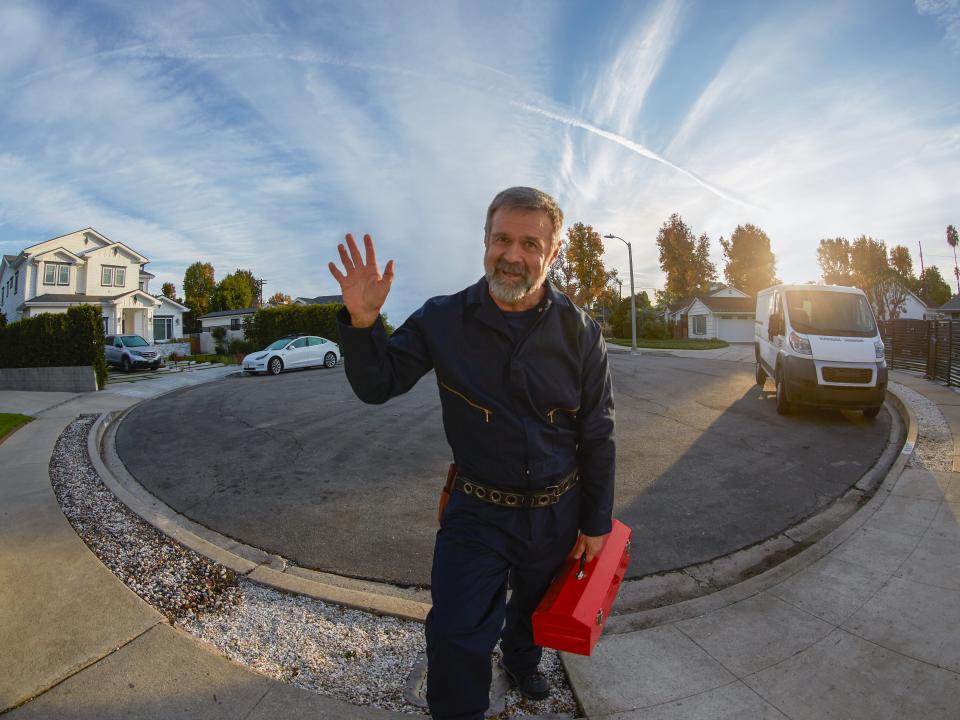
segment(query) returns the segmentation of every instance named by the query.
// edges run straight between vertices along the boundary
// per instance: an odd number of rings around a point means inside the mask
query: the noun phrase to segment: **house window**
[[[109,317],[105,316],[102,317],[102,319],[104,332],[106,335],[109,331]]]
[[[101,285],[105,287],[115,286],[122,287],[125,285],[125,268],[116,266],[102,266]]]
[[[18,294],[18,285],[19,271],[17,271],[14,276],[14,294]]]
[[[66,264],[52,263],[48,262],[44,264],[44,285],[69,285],[70,277],[70,266]]]
[[[231,322],[230,327],[231,330],[241,330],[240,318],[231,318]]]
[[[702,315],[693,316],[693,330],[694,334],[698,335],[702,335],[706,334],[706,316]]]
[[[172,316],[154,316],[153,322],[154,336],[154,341],[168,340],[173,338],[172,328],[173,320]]]

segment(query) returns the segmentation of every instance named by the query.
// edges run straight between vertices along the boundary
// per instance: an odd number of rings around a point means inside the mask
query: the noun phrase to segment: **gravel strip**
[[[951,471],[953,467],[954,449],[952,434],[948,425],[937,405],[921,394],[901,384],[890,382],[890,387],[911,406],[918,419],[918,438],[916,446],[907,466],[936,471]]]
[[[51,483],[63,512],[84,541],[108,568],[145,600],[163,613],[172,624],[189,632],[231,658],[267,676],[322,694],[359,705],[423,715],[425,710],[404,700],[405,683],[419,655],[425,651],[422,623],[374,615],[263,587],[173,542],[119,502],[101,482],[86,453],[86,439],[97,415],[85,415],[72,422],[58,439],[50,464]],[[571,718],[576,715],[576,704],[556,652],[547,650],[540,666],[555,688],[551,699],[538,703],[527,702],[515,691],[507,692],[506,711],[496,717],[501,719],[531,715]]]

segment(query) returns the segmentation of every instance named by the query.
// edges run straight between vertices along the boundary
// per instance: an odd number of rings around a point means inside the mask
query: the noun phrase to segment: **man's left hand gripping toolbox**
[[[625,574],[629,561],[631,528],[614,519],[611,533],[606,537],[602,550],[581,572],[580,559],[570,558],[553,582],[532,617],[534,642],[539,645],[577,654],[589,656],[601,634]]]

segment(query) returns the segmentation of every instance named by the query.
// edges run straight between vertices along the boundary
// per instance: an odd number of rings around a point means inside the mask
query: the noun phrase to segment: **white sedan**
[[[320,366],[331,368],[336,366],[341,356],[338,345],[327,339],[319,336],[299,335],[282,338],[274,342],[262,351],[247,355],[242,362],[242,369],[249,373],[267,373],[278,376],[283,370]]]

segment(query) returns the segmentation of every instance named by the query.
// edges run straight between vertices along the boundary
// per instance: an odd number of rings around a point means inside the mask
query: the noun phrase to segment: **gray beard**
[[[515,304],[539,287],[539,283],[530,280],[529,276],[524,276],[523,280],[519,283],[506,280],[496,268],[486,273],[486,277],[491,294],[495,299],[508,304]]]

